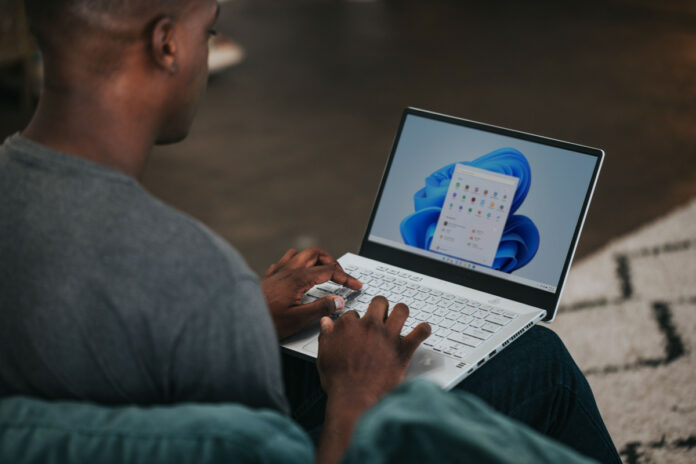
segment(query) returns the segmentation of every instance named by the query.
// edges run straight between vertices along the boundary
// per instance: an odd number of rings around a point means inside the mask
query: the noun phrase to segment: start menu
[[[518,178],[497,173],[457,163],[429,250],[490,267],[493,263],[518,183]]]

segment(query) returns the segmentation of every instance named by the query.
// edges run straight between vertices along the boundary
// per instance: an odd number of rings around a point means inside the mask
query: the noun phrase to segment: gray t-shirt
[[[259,282],[238,253],[226,242],[197,221],[155,199],[132,178],[91,161],[55,151],[15,134],[0,147],[0,395],[25,394],[51,398],[85,399],[104,403],[163,403],[181,401],[227,401],[287,411],[280,368],[280,355],[276,337]]]

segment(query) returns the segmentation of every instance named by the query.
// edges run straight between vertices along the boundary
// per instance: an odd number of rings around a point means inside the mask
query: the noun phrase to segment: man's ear
[[[167,72],[173,75],[177,70],[177,60],[178,52],[175,39],[175,25],[170,17],[164,16],[156,21],[151,29],[151,40],[150,53],[155,64]]]

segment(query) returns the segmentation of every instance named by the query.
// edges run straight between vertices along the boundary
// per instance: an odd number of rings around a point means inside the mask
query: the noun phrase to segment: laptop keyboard
[[[422,277],[407,272],[378,265],[375,270],[349,265],[344,269],[364,284],[360,291],[352,290],[332,282],[328,282],[312,289],[302,298],[305,303],[330,295],[342,296],[346,302],[346,310],[356,310],[362,317],[374,295],[386,296],[391,307],[400,302],[409,306],[410,314],[401,332],[402,337],[408,333],[421,322],[428,322],[432,329],[432,335],[423,343],[426,347],[457,359],[461,359],[517,317],[516,313],[468,299],[459,297],[421,285]]]

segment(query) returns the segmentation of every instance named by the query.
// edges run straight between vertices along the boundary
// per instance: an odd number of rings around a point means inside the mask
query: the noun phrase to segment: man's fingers
[[[325,253],[320,248],[315,246],[304,250],[294,255],[291,260],[288,264],[289,267],[296,269],[313,266],[318,264],[318,258],[320,254]]]
[[[385,297],[381,296],[377,296],[372,299],[370,304],[364,317],[365,319],[370,320],[376,323],[383,323],[385,319],[388,308],[388,301]]]
[[[274,274],[279,268],[283,266],[294,256],[299,252],[295,249],[289,249],[281,258],[277,263],[271,264],[265,274],[265,277],[268,277]]]
[[[332,331],[333,333],[334,326],[334,322],[328,317],[322,317],[320,321],[320,330],[319,339],[321,343],[322,337],[329,335]]]
[[[306,280],[306,284],[310,287],[324,283],[330,280],[334,282],[356,290],[362,287],[362,284],[356,279],[346,274],[338,264],[334,264],[332,265],[322,265],[307,269],[305,273],[302,274]]]
[[[275,266],[279,267],[284,265],[294,257],[298,252],[298,250],[294,249],[289,249],[281,258]]]
[[[431,328],[429,324],[425,322],[419,324],[408,334],[402,339],[402,353],[408,362],[409,361],[420,344],[431,335]]]
[[[303,327],[319,319],[323,316],[331,315],[344,309],[345,305],[343,298],[336,296],[328,296],[306,304],[292,307],[287,311],[293,314],[292,315],[300,324]]]
[[[399,334],[404,324],[408,317],[409,313],[409,309],[404,303],[399,303],[395,305],[388,317],[386,323],[387,328],[391,333]]]

